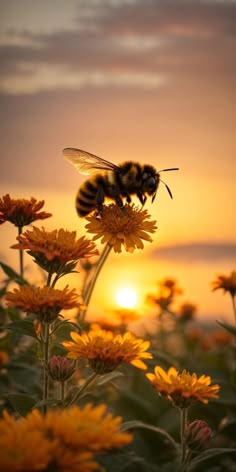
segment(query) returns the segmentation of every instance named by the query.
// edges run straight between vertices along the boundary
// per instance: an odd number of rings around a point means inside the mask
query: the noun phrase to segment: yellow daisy
[[[44,201],[38,201],[34,198],[28,199],[12,199],[8,193],[0,199],[0,224],[8,221],[12,223],[18,227],[22,227],[30,224],[36,220],[41,220],[52,216],[51,213],[47,213],[43,211],[39,213],[39,211],[44,205]]]
[[[133,437],[130,433],[120,431],[122,417],[115,417],[106,411],[106,406],[102,405],[94,407],[89,403],[84,408],[75,407],[65,410],[50,410],[44,417],[38,410],[34,410],[28,414],[26,418],[17,421],[6,412],[0,420],[0,470],[15,472],[21,472],[43,470],[55,470],[63,472],[89,472],[102,470],[95,459],[95,455],[103,453],[112,449],[123,447],[131,442]]]
[[[134,207],[136,206],[126,204],[121,210],[116,204],[111,204],[103,207],[102,215],[98,218],[96,212],[86,218],[89,222],[86,226],[87,232],[94,234],[93,240],[101,239],[101,243],[107,243],[113,247],[114,252],[120,253],[123,246],[126,251],[132,253],[136,248],[143,249],[143,240],[151,242],[153,241],[148,233],[153,233],[157,230],[156,221],[149,221],[150,216],[146,210],[141,210]]]
[[[174,405],[180,408],[187,408],[195,401],[200,401],[207,404],[210,398],[218,398],[218,394],[220,387],[216,384],[211,386],[211,377],[203,375],[198,378],[195,373],[191,374],[184,370],[180,373],[172,366],[166,373],[160,366],[156,366],[153,373],[147,373],[146,375],[154,387],[161,395],[165,396],[172,401]]]
[[[141,339],[137,339],[130,333],[126,333],[123,335],[116,335],[109,331],[101,330],[93,330],[88,333],[84,333],[81,335],[75,332],[71,332],[71,337],[74,341],[67,341],[63,342],[63,346],[69,351],[67,357],[75,359],[79,358],[83,358],[87,359],[90,367],[98,374],[104,374],[112,371],[118,367],[123,363],[129,363],[141,369],[146,369],[147,367],[142,359],[151,359],[152,357],[151,353],[146,352],[150,345],[150,341],[144,341]]]
[[[22,421],[17,421],[6,412],[4,412],[3,417],[0,421],[0,470],[4,471],[15,472],[38,471],[47,469],[48,464],[51,459],[51,452],[53,444],[46,437],[42,431],[34,429],[33,431],[28,429],[27,424]]]

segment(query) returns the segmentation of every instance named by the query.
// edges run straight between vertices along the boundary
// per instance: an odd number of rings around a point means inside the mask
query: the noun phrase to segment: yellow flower
[[[34,313],[40,321],[49,322],[53,321],[59,314],[61,309],[69,309],[81,306],[80,305],[75,289],[69,290],[67,285],[63,290],[56,289],[51,287],[35,287],[24,285],[17,289],[15,288],[11,293],[10,291],[6,293],[6,301],[8,306],[18,308],[26,312]]]
[[[131,433],[124,433],[120,431],[120,427],[122,419],[121,417],[115,417],[110,413],[106,412],[106,404],[95,406],[89,403],[82,408],[75,406],[65,410],[49,410],[45,417],[37,410],[33,410],[28,416],[26,420],[29,429],[43,431],[47,437],[55,439],[66,447],[74,450],[78,449],[78,452],[89,451],[87,452],[100,453],[109,449],[122,447],[130,442],[132,438]]]
[[[141,359],[151,359],[152,355],[145,351],[150,347],[150,342],[137,339],[130,333],[126,333],[123,335],[115,335],[111,332],[102,330],[91,330],[88,334],[84,333],[81,335],[75,332],[71,332],[71,337],[74,342],[70,341],[63,342],[63,345],[69,352],[66,357],[77,359],[75,358],[84,358],[88,360],[90,366],[96,373],[101,374],[107,373],[112,371],[121,365],[123,362],[131,364],[141,369],[147,369],[146,365]]]
[[[0,423],[0,462],[1,470],[22,472],[40,470],[55,470],[65,472],[89,472],[101,469],[95,459],[95,454],[99,454],[115,448],[120,448],[130,443],[132,439],[132,434],[120,431],[121,417],[114,417],[106,411],[106,406],[102,405],[94,407],[89,403],[84,408],[75,407],[65,410],[50,410],[44,417],[37,409],[30,412],[26,418],[17,421],[6,413]]]
[[[218,289],[222,289],[226,292],[230,292],[231,296],[235,296],[236,294],[236,271],[232,271],[230,275],[228,276],[223,275],[219,275],[217,279],[213,283],[212,281],[213,291],[214,291]]]
[[[135,248],[143,249],[144,245],[142,240],[152,242],[152,240],[148,233],[154,233],[157,228],[156,221],[148,221],[150,216],[146,210],[140,210],[131,205],[126,204],[121,210],[116,204],[111,204],[103,207],[103,211],[101,217],[98,217],[95,213],[86,218],[89,222],[86,226],[87,232],[94,234],[93,241],[100,238],[102,243],[107,243],[113,247],[114,252],[120,253],[123,245],[127,252],[133,252]]]
[[[49,218],[47,217],[53,216],[49,213],[43,212],[38,211],[44,206],[44,201],[37,201],[33,196],[30,200],[26,199],[12,199],[8,193],[0,199],[0,225],[6,221],[12,222],[15,226],[20,227],[31,224],[34,220]]]
[[[17,421],[6,412],[4,412],[3,417],[0,421],[0,470],[8,472],[21,472],[46,470],[46,469],[51,457],[51,452],[52,446],[42,431],[36,430],[29,430],[26,423],[22,421]]]
[[[51,273],[55,272],[59,273],[64,265],[72,261],[77,261],[82,258],[86,258],[99,254],[95,247],[95,244],[84,236],[76,240],[76,231],[71,232],[63,229],[55,230],[48,232],[44,228],[40,229],[33,226],[33,229],[22,234],[17,238],[19,242],[11,247],[15,249],[28,250],[28,253],[34,258],[36,263],[46,270]]]
[[[161,395],[165,396],[172,401],[174,405],[180,408],[187,408],[195,401],[200,401],[207,404],[210,398],[218,398],[219,384],[211,385],[211,377],[203,375],[198,378],[194,372],[191,376],[185,369],[180,374],[173,366],[166,372],[159,366],[155,366],[154,373],[147,373],[146,375],[154,387]]]

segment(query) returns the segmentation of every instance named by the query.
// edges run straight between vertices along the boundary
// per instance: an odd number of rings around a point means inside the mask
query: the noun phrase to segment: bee
[[[121,209],[124,205],[124,199],[128,204],[132,201],[131,196],[136,195],[143,207],[148,197],[151,197],[151,201],[154,202],[159,184],[159,182],[163,182],[171,198],[173,198],[171,191],[167,184],[160,179],[160,173],[174,170],[178,170],[178,168],[163,169],[157,172],[153,166],[147,164],[141,165],[139,162],[127,161],[119,165],[116,165],[86,151],[74,148],[66,148],[62,151],[64,156],[81,174],[86,175],[97,174],[92,176],[83,182],[78,191],[76,198],[76,209],[79,216],[84,218],[96,208],[101,215],[103,204],[106,198],[113,200]]]

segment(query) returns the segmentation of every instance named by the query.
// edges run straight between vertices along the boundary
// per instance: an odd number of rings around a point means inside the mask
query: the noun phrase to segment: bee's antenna
[[[168,192],[171,199],[173,199],[173,196],[171,191],[169,187],[163,180],[159,179],[165,186]],[[168,171],[172,171],[179,170],[179,168],[166,168],[168,169],[163,169],[159,171],[158,171],[157,175],[159,175],[159,173]]]
[[[173,196],[171,191],[169,187],[164,181],[160,179],[160,180],[165,186],[168,192],[171,199],[173,199]]]
[[[179,170],[179,168],[166,168],[168,169],[163,169],[159,171],[158,172],[158,173],[168,171],[172,171]]]

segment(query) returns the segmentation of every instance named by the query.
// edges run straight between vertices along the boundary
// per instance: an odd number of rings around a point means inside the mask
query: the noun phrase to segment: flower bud
[[[199,420],[195,420],[187,425],[185,431],[184,438],[185,436],[185,442],[187,446],[190,450],[197,451],[201,451],[208,448],[210,446],[210,442],[212,431],[210,427],[208,426],[206,422]]]
[[[66,358],[59,356],[54,355],[49,361],[47,369],[48,373],[52,380],[63,382],[67,380],[72,376],[76,369],[76,360],[69,360]]]

